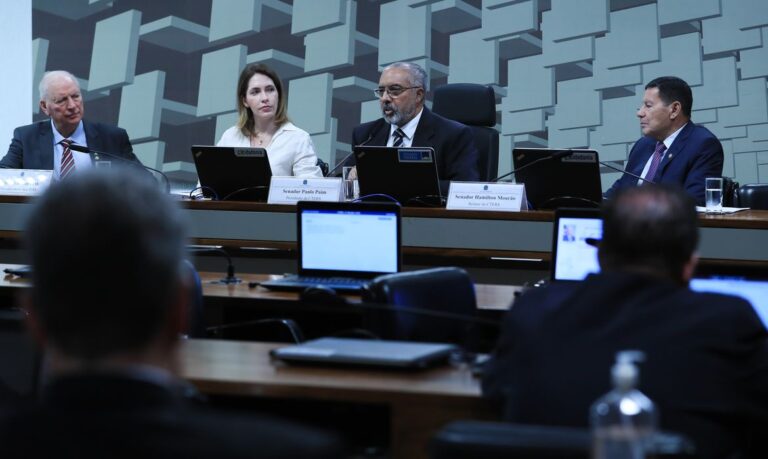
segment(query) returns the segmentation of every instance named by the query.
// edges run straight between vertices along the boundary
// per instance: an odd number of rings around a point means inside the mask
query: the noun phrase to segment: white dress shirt
[[[311,138],[308,133],[287,121],[276,131],[266,149],[273,176],[322,177],[322,173],[317,164],[317,158]],[[226,130],[216,146],[239,147],[251,147],[250,139],[242,134],[236,125]]]
[[[421,116],[423,109],[423,107],[416,116],[403,126],[399,128],[404,132],[405,136],[403,139],[402,147],[411,147],[413,142],[413,138]],[[390,134],[387,143],[389,147],[393,146],[394,140],[394,132],[398,129],[398,125],[390,124]]]

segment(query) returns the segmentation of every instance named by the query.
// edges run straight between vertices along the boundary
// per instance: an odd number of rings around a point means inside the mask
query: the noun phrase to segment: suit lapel
[[[83,127],[85,134],[88,147],[94,150],[102,151],[101,139],[98,132],[93,124],[83,119]]]
[[[431,112],[425,107],[424,107],[412,141],[412,146],[416,147],[421,146],[428,146],[432,145],[431,139],[434,135],[434,131],[433,118]]]
[[[694,126],[692,122],[689,121],[673,142],[669,149],[666,151],[658,170],[657,175],[658,176],[663,173],[669,163],[677,157],[679,152],[681,152],[685,145],[689,136],[692,131]]]
[[[37,147],[41,165],[40,169],[50,170],[54,170],[54,157],[53,136],[50,119],[39,123],[39,134],[38,139],[39,143]]]

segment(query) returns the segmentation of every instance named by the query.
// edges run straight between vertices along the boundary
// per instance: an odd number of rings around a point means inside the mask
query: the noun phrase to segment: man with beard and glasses
[[[449,181],[476,181],[480,178],[477,166],[478,156],[471,129],[463,124],[447,119],[433,113],[424,106],[425,96],[428,89],[428,79],[425,70],[417,64],[406,62],[398,62],[385,67],[381,75],[378,88],[374,92],[379,97],[383,118],[360,125],[353,130],[352,145],[367,145],[417,147],[432,147],[435,151],[442,192],[447,193]],[[351,162],[353,166],[354,157],[350,157]]]

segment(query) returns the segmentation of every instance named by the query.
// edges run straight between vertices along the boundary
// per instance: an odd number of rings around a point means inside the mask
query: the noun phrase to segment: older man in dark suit
[[[675,184],[683,187],[696,201],[698,205],[704,205],[705,193],[705,177],[720,177],[722,173],[724,157],[722,145],[712,132],[702,126],[694,124],[691,120],[691,111],[693,102],[692,91],[686,82],[679,78],[669,76],[654,79],[646,85],[643,101],[637,113],[644,137],[637,141],[630,152],[626,166],[626,170],[634,175],[623,174],[605,194],[609,198],[619,189],[644,184],[636,176],[655,183]]]
[[[73,151],[66,147],[68,142],[86,146],[93,150],[117,156],[131,162],[140,163],[134,154],[126,131],[120,128],[100,123],[90,122],[83,119],[84,105],[78,81],[71,73],[59,70],[46,73],[41,80],[39,88],[40,94],[40,110],[51,118],[15,129],[12,141],[7,153],[0,161],[0,167],[5,168],[54,170],[54,177],[60,178],[72,172],[89,168],[92,163],[89,154]]]
[[[658,185],[627,188],[606,203],[603,234],[597,254],[602,272],[588,276],[583,282],[568,282],[530,291],[519,298],[505,318],[500,340],[483,378],[483,393],[501,402],[506,420],[535,424],[587,426],[590,404],[610,390],[609,369],[618,350],[642,350],[647,358],[641,369],[639,388],[658,405],[661,428],[686,434],[695,441],[698,457],[767,457],[768,444],[763,436],[768,427],[768,332],[750,305],[744,299],[712,293],[696,293],[687,288],[696,264],[695,251],[698,239],[697,217],[691,198],[681,190]]]
[[[463,124],[444,118],[432,112],[424,106],[425,96],[428,86],[427,73],[417,64],[405,62],[398,62],[385,67],[380,77],[379,86],[375,91],[379,98],[384,118],[358,126],[353,130],[352,145],[367,145],[417,147],[431,147],[435,149],[438,173],[444,194],[450,181],[476,181],[480,178],[477,166],[478,154],[471,129]]]

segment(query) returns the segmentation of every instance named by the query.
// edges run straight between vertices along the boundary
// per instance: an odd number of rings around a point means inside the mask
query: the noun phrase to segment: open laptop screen
[[[602,199],[602,188],[599,169],[598,153],[593,150],[521,148],[514,148],[513,153],[514,170],[519,170],[515,175],[517,182],[525,184],[527,198],[535,209],[553,209],[561,207],[598,207]]]
[[[759,317],[763,323],[768,329],[768,281],[764,280],[750,280],[742,278],[730,277],[720,278],[714,277],[712,278],[695,278],[690,281],[690,288],[695,291],[721,293],[740,297],[750,302]]]
[[[404,206],[416,205],[437,206],[442,205],[435,153],[432,148],[422,147],[408,147],[356,146],[353,149],[356,163],[361,197],[383,194],[392,197]]]
[[[191,149],[197,172],[204,196],[220,200],[247,201],[266,201],[272,173],[266,150],[262,148],[228,147],[193,145]]]
[[[599,209],[558,209],[555,214],[553,233],[551,270],[551,281],[581,281],[589,274],[599,272],[599,266],[597,256],[597,248],[586,243],[586,238],[592,238],[599,239],[602,235],[602,221]]]
[[[393,204],[345,203],[301,203],[299,225],[300,274],[305,275],[374,277],[381,274],[398,272],[400,267],[400,244],[399,207]]]

